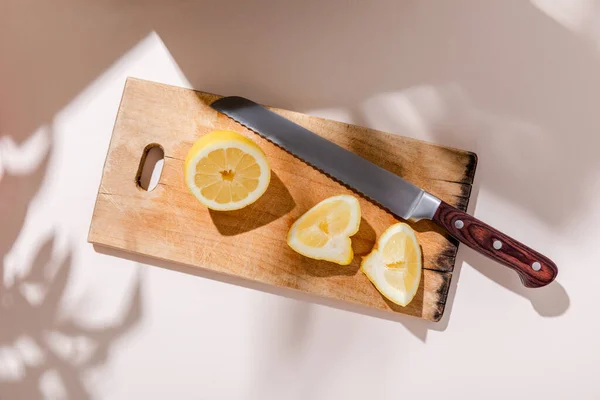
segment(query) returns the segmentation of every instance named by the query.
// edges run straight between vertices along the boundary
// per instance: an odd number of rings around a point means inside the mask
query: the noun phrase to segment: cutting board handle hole
[[[161,176],[164,164],[164,151],[162,147],[155,143],[153,143],[146,146],[142,154],[136,177],[137,186],[146,191],[152,191],[157,186]]]

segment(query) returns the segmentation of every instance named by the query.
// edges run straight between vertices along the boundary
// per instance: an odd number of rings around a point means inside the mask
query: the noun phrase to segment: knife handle
[[[554,280],[558,272],[557,266],[548,258],[468,214],[453,207],[442,200],[432,219],[436,223],[444,228],[453,236],[461,242],[475,250],[498,262],[515,270],[519,275],[523,283],[527,287],[533,288],[545,286]]]

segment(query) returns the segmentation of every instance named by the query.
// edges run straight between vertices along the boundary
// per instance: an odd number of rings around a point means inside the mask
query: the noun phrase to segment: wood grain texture
[[[546,286],[554,280],[558,272],[557,266],[550,259],[472,216],[451,206],[443,201],[434,215],[433,220],[445,228],[453,236],[468,246],[480,252],[517,272],[524,285],[532,288]],[[539,263],[539,271],[532,268],[535,263]],[[498,243],[498,248],[494,248],[494,242]]]
[[[88,238],[89,242],[244,278],[284,288],[299,290],[315,295],[411,315],[434,321],[439,320],[443,313],[457,250],[456,241],[431,221],[422,221],[414,226],[423,251],[425,269],[419,290],[414,300],[405,308],[394,305],[384,299],[359,270],[361,256],[367,254],[380,234],[399,219],[363,197],[359,197],[363,217],[358,234],[352,238],[356,256],[351,265],[345,266],[309,259],[292,251],[285,242],[286,233],[294,221],[316,203],[330,196],[347,193],[357,195],[349,189],[209,107],[219,96],[130,78],[126,83],[107,156]],[[460,209],[466,210],[476,165],[474,154],[347,124],[271,108],[277,113],[403,177]],[[272,181],[266,193],[255,203],[242,210],[230,212],[216,212],[206,209],[188,192],[183,179],[183,160],[195,140],[214,129],[227,129],[239,132],[255,141],[266,153],[272,169]],[[136,175],[144,149],[153,142],[164,148],[165,162],[158,186],[150,193],[136,186]]]

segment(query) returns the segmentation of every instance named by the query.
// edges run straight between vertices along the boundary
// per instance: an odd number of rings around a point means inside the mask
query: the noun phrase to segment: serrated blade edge
[[[424,195],[435,198],[416,186],[398,176],[335,144],[252,101],[242,97],[232,96],[222,98],[212,103],[211,107],[229,117],[320,170],[365,195],[402,218],[407,219],[412,218],[422,202]],[[428,214],[418,218],[432,218]]]

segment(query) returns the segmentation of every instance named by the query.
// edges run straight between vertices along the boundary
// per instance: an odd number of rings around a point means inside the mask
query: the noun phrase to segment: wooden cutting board
[[[424,271],[418,294],[405,309],[385,300],[359,269],[361,257],[369,252],[380,234],[399,219],[366,199],[359,197],[363,217],[358,234],[352,238],[356,257],[350,266],[342,266],[301,256],[290,249],[285,240],[288,229],[297,218],[318,202],[330,196],[354,192],[209,107],[220,96],[131,78],[126,83],[107,156],[89,233],[89,242],[144,255],[334,299],[438,321],[443,313],[454,266],[458,243],[428,220],[414,224],[424,257]],[[347,124],[273,108],[275,112],[401,176],[461,210],[466,210],[477,161],[476,154]],[[266,153],[272,168],[272,180],[266,193],[254,204],[235,212],[216,212],[206,209],[188,192],[183,179],[183,161],[193,142],[214,129],[225,129],[239,132],[257,142]],[[147,147],[160,145],[166,154],[164,166],[157,188],[148,192],[138,186],[141,159]]]

